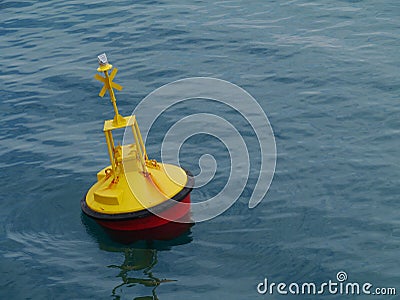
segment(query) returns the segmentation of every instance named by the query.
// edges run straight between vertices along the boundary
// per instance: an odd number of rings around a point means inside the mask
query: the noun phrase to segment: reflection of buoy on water
[[[160,239],[164,237],[162,233],[166,225],[178,225],[183,221],[188,224],[187,219],[190,213],[190,193],[194,184],[194,179],[189,172],[177,166],[158,162],[148,158],[135,115],[123,117],[119,114],[113,89],[121,90],[122,86],[112,82],[118,70],[108,63],[106,55],[102,54],[98,57],[100,66],[97,70],[104,73],[105,77],[96,74],[95,78],[105,84],[99,94],[102,98],[108,89],[115,113],[114,119],[104,121],[104,131],[111,164],[97,173],[97,181],[89,190],[81,202],[82,211],[102,226],[111,231],[134,233],[150,240],[152,233]],[[119,129],[129,129],[133,136],[132,143],[121,146],[114,143],[112,132]],[[111,74],[107,72],[112,69]]]

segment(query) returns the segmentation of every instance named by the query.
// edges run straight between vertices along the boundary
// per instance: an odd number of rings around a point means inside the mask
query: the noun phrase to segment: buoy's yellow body
[[[174,165],[157,163],[158,168],[150,169],[149,176],[144,176],[136,170],[125,171],[119,175],[118,182],[114,182],[113,177],[109,174],[110,166],[106,167],[97,174],[98,181],[89,190],[86,196],[86,204],[93,210],[100,213],[115,214],[135,212],[154,207],[172,198],[184,188],[188,180],[188,176],[184,170]],[[170,180],[172,176],[175,180]]]

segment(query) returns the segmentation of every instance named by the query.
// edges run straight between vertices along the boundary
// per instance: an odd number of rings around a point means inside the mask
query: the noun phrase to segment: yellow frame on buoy
[[[115,146],[112,131],[116,129],[120,129],[129,126],[131,127],[133,135],[136,145],[138,145],[137,150],[142,169],[143,175],[148,176],[148,173],[146,165],[146,160],[148,160],[147,154],[135,116],[123,117],[119,114],[118,108],[116,104],[116,98],[113,89],[121,90],[124,88],[113,81],[118,71],[117,67],[113,69],[112,65],[108,63],[105,53],[98,57],[100,67],[96,70],[99,72],[103,72],[106,77],[103,77],[98,74],[95,75],[95,78],[104,84],[99,94],[100,97],[104,97],[107,90],[109,91],[110,99],[113,105],[115,115],[113,119],[105,121],[103,130],[106,138],[107,145],[113,176],[114,174],[114,180],[117,180],[117,176],[120,171],[118,168],[120,168],[122,163],[122,146]],[[111,75],[107,72],[112,69]]]

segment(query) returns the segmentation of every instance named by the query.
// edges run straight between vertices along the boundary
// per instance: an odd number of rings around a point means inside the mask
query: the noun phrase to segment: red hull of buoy
[[[189,230],[194,224],[192,220],[191,219],[190,212],[184,216],[180,219],[175,222],[169,222],[163,225],[157,227],[141,230],[114,230],[102,227],[113,240],[124,244],[128,244],[140,240],[172,240],[180,236]]]
[[[136,218],[129,220],[95,220],[98,224],[108,229],[120,231],[140,231],[158,228],[169,223],[177,222],[189,213],[190,209],[190,205],[175,205],[159,214],[165,218],[163,218],[153,214],[140,218]],[[186,194],[188,195],[181,201],[178,203],[183,203],[190,204],[190,194]]]

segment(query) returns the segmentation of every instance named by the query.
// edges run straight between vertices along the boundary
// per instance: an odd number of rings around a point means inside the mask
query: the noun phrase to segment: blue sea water
[[[368,296],[334,295],[295,296],[274,294],[258,295],[257,284],[266,278],[273,282],[325,282],[335,279],[338,271],[345,271],[352,282],[370,282],[376,287],[396,287],[398,296],[369,296],[374,299],[397,299],[400,292],[400,155],[400,7],[398,1],[345,0],[325,1],[290,0],[278,1],[71,1],[0,1],[0,81],[0,165],[2,176],[0,195],[0,299],[364,299]],[[129,115],[142,98],[164,84],[187,77],[206,76],[227,80],[244,88],[257,100],[268,116],[275,135],[277,150],[277,167],[270,190],[258,207],[249,210],[247,203],[256,178],[253,173],[241,198],[220,217],[193,226],[188,233],[172,241],[138,242],[126,245],[112,241],[103,231],[81,215],[80,200],[96,179],[96,172],[107,164],[108,160],[102,129],[103,120],[112,116],[110,101],[97,96],[101,86],[93,79],[97,66],[96,56],[104,51],[119,70],[116,81],[125,87],[117,96],[120,112]],[[214,157],[220,161],[216,178],[204,188],[192,191],[193,202],[213,195],[225,184],[229,158],[218,140],[191,139],[181,155],[187,167],[197,173],[199,157],[215,146]],[[206,109],[226,119],[234,119],[249,147],[256,169],[259,151],[253,133],[235,113],[220,106],[203,107],[197,103],[177,106],[151,134],[147,146],[149,155],[159,159],[158,142],[164,136],[163,123]]]

